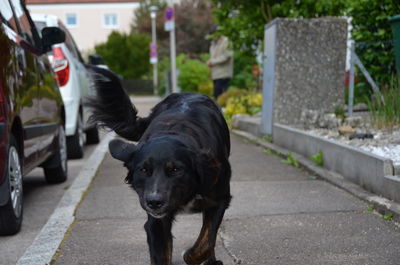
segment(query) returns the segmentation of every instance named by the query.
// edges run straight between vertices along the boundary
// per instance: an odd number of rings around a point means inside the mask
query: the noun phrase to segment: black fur
[[[97,97],[90,102],[94,110],[92,119],[100,124],[113,130],[125,139],[138,141],[137,145],[118,140],[111,141],[109,147],[113,157],[122,161],[129,171],[126,180],[138,194],[141,205],[148,214],[148,220],[145,226],[147,234],[152,265],[171,265],[172,241],[171,226],[175,215],[184,209],[203,213],[203,226],[197,241],[184,255],[184,259],[187,264],[223,264],[215,259],[214,250],[217,232],[225,211],[231,199],[229,182],[232,173],[228,159],[230,152],[230,138],[228,128],[218,106],[208,97],[192,93],[172,94],[154,107],[150,115],[144,118],[138,117],[136,108],[132,105],[118,78],[108,70],[93,67]]]

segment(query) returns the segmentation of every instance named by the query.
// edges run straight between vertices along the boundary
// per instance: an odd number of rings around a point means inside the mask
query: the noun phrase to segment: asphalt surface
[[[231,187],[233,198],[231,206],[227,211],[219,233],[216,251],[217,258],[227,264],[247,264],[251,265],[282,264],[310,265],[315,264],[375,264],[396,265],[400,264],[400,226],[394,222],[385,220],[376,213],[367,211],[368,205],[357,198],[301,169],[282,163],[282,158],[266,154],[261,148],[232,135],[232,147],[231,162],[233,173]],[[54,259],[54,264],[76,265],[111,265],[132,264],[139,265],[150,264],[146,237],[143,227],[146,220],[146,213],[140,207],[136,194],[123,182],[127,172],[120,162],[106,155],[84,199],[76,211],[76,219],[66,236]],[[180,215],[173,226],[174,242],[173,265],[184,265],[180,254],[194,243],[201,227],[201,215]],[[138,101],[135,106],[143,113],[147,113],[154,101]]]
[[[45,180],[42,168],[37,168],[24,177],[23,189],[24,191],[24,211],[23,222],[21,230],[17,235],[0,237],[0,265],[15,264],[25,251],[32,243],[35,238],[47,221],[49,217],[53,212],[61,198],[65,192],[85,165],[87,159],[95,149],[97,145],[86,145],[84,151],[84,157],[81,159],[72,159],[68,160],[68,178],[66,182],[58,184],[48,184]]]

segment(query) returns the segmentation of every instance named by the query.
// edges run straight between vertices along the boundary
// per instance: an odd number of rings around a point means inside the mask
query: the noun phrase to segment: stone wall
[[[274,52],[274,64],[273,101],[273,120],[278,123],[296,126],[300,125],[300,117],[303,110],[333,111],[335,106],[344,102],[344,91],[347,33],[347,20],[338,18],[308,19],[287,19],[277,18],[266,26],[266,30],[270,27],[275,27]],[[267,45],[270,40],[265,40]]]

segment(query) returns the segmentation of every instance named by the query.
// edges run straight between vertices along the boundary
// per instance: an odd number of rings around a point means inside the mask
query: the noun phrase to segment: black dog
[[[110,152],[113,157],[124,162],[128,170],[126,180],[138,194],[142,208],[149,214],[145,227],[152,265],[170,265],[172,256],[172,240],[171,227],[175,215],[184,210],[203,213],[203,225],[198,238],[194,245],[186,251],[183,258],[187,264],[200,264],[215,265],[223,263],[216,260],[214,251],[217,233],[225,211],[228,207],[231,199],[230,186],[231,169],[228,159],[230,152],[230,139],[228,127],[217,105],[208,97],[192,93],[172,94],[154,107],[150,115],[145,118],[137,117],[137,111],[124,91],[118,78],[109,71],[94,67],[97,98],[91,101],[93,109],[93,119],[102,125],[112,129],[123,138],[134,141],[139,141],[137,145],[119,140],[112,140],[109,145]]]

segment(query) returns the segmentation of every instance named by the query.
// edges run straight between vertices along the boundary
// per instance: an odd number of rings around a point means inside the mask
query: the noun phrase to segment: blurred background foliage
[[[231,0],[212,0],[215,6],[213,12],[223,34],[234,40],[233,44],[236,50],[240,50],[242,55],[254,56],[258,53],[263,41],[264,25],[276,17],[303,18],[313,18],[329,16],[351,17],[352,30],[351,35],[356,44],[356,52],[367,69],[381,88],[385,89],[390,88],[390,81],[394,72],[394,55],[392,31],[388,18],[400,13],[400,0],[394,0],[299,0],[249,0],[245,1]],[[365,102],[365,97],[371,98],[371,88],[360,73],[356,86],[355,97],[355,103]]]
[[[230,90],[241,89],[255,91],[260,89],[258,66],[262,67],[260,55],[265,24],[277,17],[302,18],[314,18],[328,16],[351,17],[352,31],[352,38],[357,42],[356,51],[364,65],[378,84],[383,90],[391,88],[390,81],[394,73],[394,54],[391,28],[388,18],[396,14],[400,14],[400,0],[394,0],[245,0],[183,0],[178,4],[174,5],[175,13],[177,47],[179,75],[178,85],[185,91],[199,92],[208,95],[212,95],[212,82],[208,68],[206,64],[210,42],[207,35],[212,24],[218,24],[220,32],[232,40],[234,51],[234,76],[231,82]],[[167,74],[170,69],[169,52],[169,33],[164,30],[164,11],[167,5],[166,1],[160,0],[143,0],[135,13],[135,19],[131,25],[131,32],[127,34],[113,32],[106,43],[101,44],[96,47],[96,52],[102,55],[111,69],[119,74],[124,78],[138,78],[151,79],[153,69],[149,63],[149,46],[151,31],[150,6],[155,5],[159,8],[156,23],[159,61],[158,65],[160,84],[159,92],[164,94],[167,82]],[[355,99],[356,103],[365,101],[366,98],[371,98],[371,89],[360,73],[357,78]]]
[[[388,18],[400,13],[400,1],[396,0],[360,0],[356,1],[349,1],[346,11],[346,15],[352,18],[352,38],[356,43],[356,52],[368,71],[374,79],[378,86],[383,90],[391,88],[391,81],[392,77],[395,73],[395,59],[392,31]],[[365,102],[365,98],[371,98],[372,91],[364,76],[359,75],[359,80],[356,84],[355,91],[355,103]]]
[[[149,49],[150,39],[148,35],[136,32],[132,32],[129,34],[113,31],[108,37],[107,42],[95,46],[95,52],[103,57],[104,61],[108,65],[110,69],[124,78],[140,78],[148,74],[150,69],[149,56]]]

